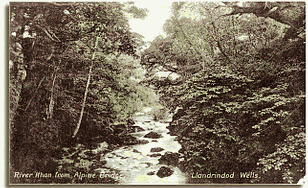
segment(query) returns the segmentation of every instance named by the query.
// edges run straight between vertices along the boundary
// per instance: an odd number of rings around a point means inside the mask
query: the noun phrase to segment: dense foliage
[[[121,144],[126,138],[129,125],[133,125],[132,115],[143,108],[156,102],[151,89],[144,88],[139,82],[144,76],[144,71],[139,64],[138,51],[143,43],[142,38],[139,34],[131,32],[128,23],[128,17],[142,18],[146,16],[147,10],[135,7],[133,3],[104,2],[100,3],[51,3],[17,2],[10,4],[10,88],[10,172],[11,182],[20,183],[31,183],[35,181],[39,183],[49,183],[39,179],[33,180],[12,178],[15,172],[30,173],[35,172],[55,172],[58,168],[58,159],[62,156],[63,146],[71,146],[77,143],[87,143],[96,139],[113,144]]]
[[[181,152],[184,157],[183,168],[188,174],[227,173],[235,172],[235,179],[190,179],[194,183],[210,182],[220,183],[295,183],[305,175],[305,24],[305,2],[244,2],[240,5],[235,2],[215,3],[180,2],[172,4],[172,15],[164,25],[166,37],[158,36],[142,54],[142,64],[147,67],[148,84],[154,86],[168,109],[174,114],[169,127],[171,134],[179,136],[179,141],[182,146]],[[176,79],[167,78],[159,79],[153,77],[157,71],[166,71],[177,75]],[[240,172],[254,172],[260,178],[239,178]]]

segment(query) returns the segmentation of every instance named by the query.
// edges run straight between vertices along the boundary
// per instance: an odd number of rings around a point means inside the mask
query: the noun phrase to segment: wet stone
[[[164,166],[162,167],[158,170],[158,171],[156,175],[161,178],[167,177],[172,175],[174,172],[171,168]]]
[[[152,172],[147,173],[147,175],[154,175],[156,173],[152,171]]]
[[[148,144],[150,142],[147,140],[138,140],[138,143],[141,144]]]
[[[159,153],[154,153],[156,154],[147,155],[150,157],[158,157],[162,155]]]
[[[127,137],[125,138],[123,143],[127,145],[133,145],[138,144],[138,140],[134,137],[130,135],[127,135],[129,136],[125,136]]]
[[[177,153],[175,153],[168,151],[158,160],[159,162],[159,164],[163,164],[176,166],[178,164],[179,160],[179,154]]]
[[[147,165],[146,168],[148,168],[153,164],[151,163],[146,162],[145,164]]]
[[[156,148],[151,148],[150,152],[159,152],[165,150],[163,148],[159,147],[154,147]]]
[[[155,139],[164,137],[160,134],[152,131],[151,132],[145,135],[144,138],[150,138]]]
[[[119,157],[123,157],[122,156],[118,154],[114,154],[115,156],[121,158]]]
[[[141,153],[141,152],[135,149],[133,149],[133,152],[137,153]]]

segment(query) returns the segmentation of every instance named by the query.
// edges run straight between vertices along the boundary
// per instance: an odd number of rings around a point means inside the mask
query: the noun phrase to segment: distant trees
[[[157,37],[143,53],[140,62],[147,67],[149,77],[159,70],[170,71],[180,75],[177,80],[163,79],[148,79],[149,84],[155,86],[166,106],[175,112],[170,126],[171,134],[179,136],[179,141],[182,146],[181,152],[186,157],[182,167],[189,173],[215,173],[252,171],[259,174],[259,179],[242,179],[237,176],[233,179],[212,179],[207,181],[217,183],[270,183],[295,183],[305,175],[305,57],[305,2],[244,2],[240,5],[236,3],[226,2],[222,4],[217,3],[173,2],[172,7],[172,15],[166,22],[164,26],[167,37]]]

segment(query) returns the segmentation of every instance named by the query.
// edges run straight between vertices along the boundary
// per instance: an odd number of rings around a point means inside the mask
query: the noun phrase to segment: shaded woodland
[[[254,172],[263,178],[258,179],[215,179],[209,180],[191,179],[192,183],[295,183],[305,175],[305,49],[306,42],[305,31],[305,2],[244,2],[240,4],[236,2],[213,3],[209,2],[175,2],[172,6],[172,15],[164,24],[165,37],[159,36],[152,42],[150,47],[143,52],[141,59],[141,64],[147,67],[148,73],[147,83],[155,86],[160,95],[160,99],[165,102],[165,106],[172,109],[173,117],[169,127],[172,135],[177,135],[182,148],[179,152],[185,156],[182,169],[189,174],[200,173]],[[163,70],[178,75],[178,79],[159,79],[150,75],[158,70]]]
[[[232,179],[191,180],[187,183],[279,183],[294,184],[305,175],[305,59],[306,44],[305,27],[305,2],[218,2],[174,2],[171,9],[172,13],[163,26],[165,36],[158,36],[146,47],[142,35],[130,31],[128,18],[142,19],[146,17],[148,10],[138,8],[131,2],[124,3],[114,2],[89,3],[79,2],[74,3],[60,2],[46,3],[26,2],[10,2],[9,61],[9,133],[10,177],[14,177],[14,172],[46,172],[54,173],[59,171],[59,159],[65,151],[63,149],[80,143],[107,142],[110,149],[131,143],[130,129],[134,124],[133,115],[146,107],[152,107],[157,110],[152,114],[156,120],[167,118],[169,112],[173,117],[168,127],[170,134],[176,136],[182,147],[179,152],[184,159],[180,162],[181,170],[189,175],[196,172],[205,173],[251,172],[258,173],[261,178],[253,179],[236,178]],[[11,183],[94,183],[92,182],[71,182],[48,179],[11,179]],[[157,72],[166,72],[170,76],[158,77]],[[100,179],[101,183],[116,183],[109,179]],[[73,173],[78,170],[72,168],[67,170]],[[165,108],[157,107],[159,102]]]
[[[9,89],[10,99],[10,111],[9,115],[10,129],[10,171],[12,177],[15,172],[56,172],[58,168],[58,159],[63,153],[62,148],[77,143],[84,143],[105,141],[116,146],[123,144],[127,141],[129,126],[133,124],[132,115],[142,109],[142,107],[151,105],[157,102],[154,92],[137,83],[145,76],[139,63],[137,51],[143,45],[142,36],[136,33],[131,32],[128,23],[128,17],[141,18],[147,15],[147,10],[135,7],[133,3],[112,3],[108,2],[98,3],[37,3],[33,2],[21,3],[10,3],[10,71],[10,85]]]

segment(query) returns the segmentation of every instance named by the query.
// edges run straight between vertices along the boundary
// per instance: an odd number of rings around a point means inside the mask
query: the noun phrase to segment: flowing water
[[[109,153],[105,154],[103,158],[107,161],[106,167],[108,167],[119,170],[123,176],[119,180],[120,184],[185,184],[185,175],[177,167],[173,167],[169,166],[175,172],[170,176],[161,178],[156,175],[157,172],[161,167],[166,165],[159,164],[158,160],[161,156],[153,157],[148,156],[154,154],[160,155],[158,154],[164,155],[168,151],[173,152],[177,152],[182,147],[178,142],[174,140],[177,137],[167,134],[168,130],[166,127],[169,123],[163,123],[151,121],[149,120],[145,121],[144,117],[140,117],[136,119],[136,126],[142,127],[145,131],[133,133],[130,134],[140,140],[147,140],[150,142],[148,144],[144,144],[127,146],[121,147]],[[152,131],[160,134],[164,137],[158,139],[144,138],[144,135]],[[150,152],[151,148],[155,148],[160,147],[165,149],[159,152]]]

